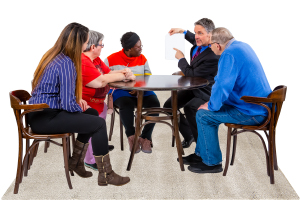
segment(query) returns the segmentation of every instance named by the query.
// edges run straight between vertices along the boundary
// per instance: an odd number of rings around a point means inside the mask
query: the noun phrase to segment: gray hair
[[[209,33],[213,30],[215,29],[215,25],[214,25],[213,21],[207,18],[203,18],[194,23],[195,27],[196,25],[200,25],[205,28],[206,32]]]
[[[228,42],[230,40],[234,38],[230,31],[227,29],[223,27],[221,27],[214,29],[212,32],[211,40],[212,44],[214,42],[221,44],[224,44]]]
[[[97,46],[99,43],[100,40],[101,42],[104,38],[104,35],[103,34],[96,31],[90,30],[89,33],[89,40],[87,46],[87,47],[84,51],[84,52],[89,51],[92,45],[93,45]]]

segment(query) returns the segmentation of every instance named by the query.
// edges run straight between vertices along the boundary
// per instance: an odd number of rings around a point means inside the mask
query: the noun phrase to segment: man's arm
[[[211,76],[211,74],[213,74],[217,72],[218,68],[218,59],[216,56],[213,58],[211,58],[203,61],[197,65],[192,66],[187,62],[186,58],[183,58],[179,60],[178,66],[184,74],[185,76],[196,77],[204,77]]]
[[[232,91],[239,73],[239,69],[238,66],[235,66],[234,59],[235,58],[231,55],[222,55],[222,57],[219,63],[219,70],[217,75],[215,78],[215,83],[212,88],[210,100],[208,104],[208,109],[212,111],[217,111],[222,107],[223,103],[223,102],[227,100],[229,95]]]
[[[185,35],[185,39],[191,43],[192,45],[196,45],[195,36],[195,34],[190,32],[190,31],[187,30],[186,34]]]

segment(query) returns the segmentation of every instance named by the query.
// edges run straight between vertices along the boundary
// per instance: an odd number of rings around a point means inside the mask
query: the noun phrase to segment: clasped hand
[[[124,82],[131,81],[135,80],[137,78],[135,76],[129,68],[126,68],[122,70],[122,73],[125,75],[125,79],[123,80]]]

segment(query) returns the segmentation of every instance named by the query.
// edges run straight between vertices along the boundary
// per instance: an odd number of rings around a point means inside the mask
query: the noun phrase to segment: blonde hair
[[[62,53],[69,57],[73,62],[75,66],[77,74],[76,85],[75,93],[77,102],[82,98],[82,78],[81,61],[82,45],[87,41],[89,29],[86,27],[78,23],[70,23],[64,28],[56,42],[53,47],[46,52],[43,56],[36,69],[34,73],[34,78],[32,84],[33,91],[40,81],[41,76],[42,76],[47,65],[60,53]]]

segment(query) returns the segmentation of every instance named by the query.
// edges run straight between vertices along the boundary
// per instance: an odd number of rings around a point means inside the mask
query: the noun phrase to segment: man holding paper
[[[214,24],[212,20],[205,18],[203,18],[195,22],[194,34],[187,30],[187,31],[180,28],[172,28],[169,32],[170,35],[177,34],[185,34],[185,39],[190,42],[194,46],[191,48],[190,55],[191,58],[190,65],[180,50],[173,48],[177,51],[175,57],[179,59],[178,66],[181,70],[181,74],[191,77],[201,77],[206,79],[211,83],[206,87],[192,90],[180,91],[178,93],[178,107],[179,109],[183,107],[185,114],[185,116],[181,113],[180,118],[179,130],[184,138],[183,143],[182,141],[183,148],[188,148],[193,141],[197,141],[198,134],[197,129],[196,119],[195,119],[197,110],[199,106],[210,100],[210,98],[212,85],[214,84],[214,78],[217,73],[219,56],[215,55],[213,51],[209,47],[211,31],[215,28]],[[164,105],[165,108],[171,108],[171,98],[169,98]],[[184,161],[190,158],[186,157],[187,158],[183,158]]]

